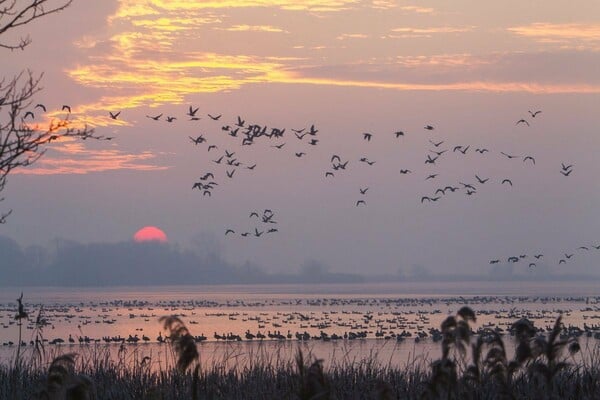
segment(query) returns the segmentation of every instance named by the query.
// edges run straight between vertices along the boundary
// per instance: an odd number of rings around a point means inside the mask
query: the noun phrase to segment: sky
[[[11,173],[0,207],[14,211],[0,232],[23,245],[48,245],[58,238],[88,243],[129,241],[142,226],[159,226],[173,245],[215,251],[232,263],[252,262],[274,272],[295,270],[308,260],[316,260],[334,271],[354,273],[392,273],[419,265],[435,273],[487,273],[490,260],[529,255],[515,267],[527,269],[535,253],[555,272],[598,273],[600,236],[598,168],[600,83],[600,3],[595,1],[393,1],[315,0],[183,1],[135,0],[92,2],[77,0],[63,12],[39,20],[5,38],[29,35],[33,41],[24,51],[2,52],[2,70],[6,77],[28,68],[43,75],[42,90],[35,99],[49,108],[45,115],[37,110],[35,122],[42,125],[62,116],[61,105],[70,104],[72,126],[90,126],[111,141],[63,141],[52,144],[43,158],[31,166]],[[224,127],[235,128],[238,115],[249,124],[286,130],[280,139],[257,138],[252,146],[241,146],[242,136],[232,137]],[[242,238],[241,233],[272,228],[249,214],[273,209],[278,232]],[[218,184],[208,197],[191,187],[210,171]],[[213,162],[228,150],[240,163],[231,179],[225,174],[235,168]],[[316,147],[309,144],[310,135],[298,140],[291,129],[310,129],[311,124],[318,130]],[[462,188],[433,202],[421,199],[448,185]],[[326,178],[334,153],[349,165]],[[423,163],[433,151],[445,151],[433,165]],[[476,185],[476,193],[468,196],[460,182]],[[189,107],[199,108],[197,122],[186,115]],[[561,163],[574,165],[569,176],[561,175]],[[208,141],[197,146],[189,139],[200,134]],[[566,254],[576,254],[565,264],[557,264]],[[158,122],[146,117],[163,114]],[[483,185],[476,176],[491,179]],[[527,111],[543,111],[534,118]],[[216,122],[207,115],[223,115]],[[116,120],[108,115],[121,111]],[[362,133],[373,134],[368,142]],[[520,157],[510,159],[500,152]]]

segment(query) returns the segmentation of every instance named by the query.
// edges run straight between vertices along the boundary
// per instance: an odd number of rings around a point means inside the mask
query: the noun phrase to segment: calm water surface
[[[157,337],[165,335],[157,319],[165,315],[177,315],[184,321],[193,335],[206,337],[207,341],[199,344],[204,364],[220,363],[229,366],[239,366],[260,361],[278,362],[291,359],[299,347],[330,364],[373,358],[384,364],[402,365],[415,360],[431,359],[439,356],[439,345],[428,339],[415,343],[414,337],[433,328],[438,328],[442,320],[466,304],[476,311],[478,318],[473,328],[486,327],[508,328],[515,320],[525,316],[542,328],[551,327],[557,316],[562,314],[566,325],[594,328],[600,317],[600,283],[592,281],[580,282],[407,282],[374,284],[178,286],[158,287],[122,287],[79,289],[71,288],[23,288],[25,307],[32,317],[23,328],[23,340],[29,345],[35,334],[34,319],[43,305],[42,316],[47,322],[42,335],[49,341],[60,338],[65,344],[45,346],[52,351],[73,351],[91,356],[107,350],[113,357],[126,357],[131,361],[148,355],[157,366],[170,364],[172,355],[169,346],[157,342]],[[0,290],[0,357],[0,362],[7,362],[14,354],[17,340],[18,328],[15,322],[16,300],[22,288]],[[367,340],[311,340],[305,343],[296,340],[296,333],[325,338],[366,332]],[[139,338],[137,344],[106,343],[102,338]],[[246,340],[245,332],[268,336],[265,340]],[[239,335],[242,341],[221,341],[216,337]],[[402,333],[410,336],[400,343],[394,337]],[[269,335],[279,334],[280,339],[268,339]],[[593,337],[586,344],[596,346]],[[87,337],[88,343],[78,344]],[[69,344],[69,334],[75,343]]]

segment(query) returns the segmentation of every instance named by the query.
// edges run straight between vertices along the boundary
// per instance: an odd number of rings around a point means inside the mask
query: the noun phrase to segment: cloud
[[[346,34],[342,34],[336,37],[337,40],[356,39],[364,39],[369,38],[369,35],[358,33],[344,33]]]
[[[539,22],[521,26],[507,28],[508,32],[521,36],[531,38],[541,43],[559,44],[573,48],[583,48],[600,49],[600,24],[583,24],[569,23],[563,24],[545,23]]]
[[[51,146],[46,154],[31,166],[16,170],[12,173],[27,175],[83,174],[126,169],[126,170],[149,171],[164,170],[170,168],[167,166],[161,166],[148,163],[148,161],[157,157],[154,153],[147,151],[136,154],[123,152],[116,149],[99,149],[101,150],[88,149],[80,142],[68,141],[66,143]]]
[[[392,33],[385,36],[387,38],[430,38],[435,35],[444,34],[455,34],[475,31],[476,26],[460,26],[456,27],[450,26],[443,26],[441,27],[427,27],[423,28],[415,27],[400,27],[391,29]]]
[[[432,14],[436,11],[434,9],[429,7],[411,6],[403,6],[399,8],[404,11],[413,12],[419,14]]]
[[[228,28],[216,28],[214,29],[236,32],[261,32],[282,33],[290,33],[280,28],[269,25],[251,25],[243,24],[241,25],[234,25]]]

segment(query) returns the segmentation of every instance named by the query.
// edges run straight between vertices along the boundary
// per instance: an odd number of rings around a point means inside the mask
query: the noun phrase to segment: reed
[[[210,364],[202,364],[199,351],[187,335],[192,335],[180,320],[172,317],[161,321],[169,336],[174,358],[172,362],[142,357],[124,347],[115,359],[104,346],[83,348],[79,355],[57,353],[54,349],[43,353],[41,361],[22,361],[19,368],[0,366],[0,399],[20,400],[25,399],[148,399],[152,400],[199,399],[319,399],[323,400],[354,399],[498,399],[600,399],[600,358],[596,349],[580,349],[575,339],[560,336],[563,329],[560,316],[548,335],[540,335],[530,321],[521,320],[512,325],[510,336],[501,336],[491,329],[476,337],[469,326],[477,318],[469,308],[463,308],[455,315],[447,318],[441,326],[441,357],[429,364],[410,362],[400,368],[386,364],[374,354],[368,358],[356,360],[345,357],[327,367],[310,352],[298,351],[296,360],[288,360],[275,354],[266,354],[258,349],[251,360],[238,366],[235,361],[242,355],[233,353]],[[567,362],[576,351],[584,351],[584,362],[577,365]],[[507,357],[506,340],[514,340],[516,344],[514,358]]]

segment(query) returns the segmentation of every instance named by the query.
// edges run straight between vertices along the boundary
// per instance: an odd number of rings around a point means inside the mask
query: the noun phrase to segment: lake
[[[558,316],[562,314],[565,326],[587,327],[588,335],[581,336],[585,345],[596,346],[595,332],[600,332],[597,321],[600,316],[600,284],[594,281],[579,282],[414,282],[308,285],[258,285],[72,288],[43,287],[23,288],[25,308],[30,317],[24,324],[22,336],[27,357],[36,333],[35,321],[39,311],[45,323],[41,333],[47,341],[45,348],[52,352],[76,352],[89,355],[104,351],[115,357],[125,356],[132,360],[149,356],[156,365],[163,366],[173,361],[170,346],[159,342],[166,334],[158,321],[161,316],[176,315],[186,324],[192,335],[207,337],[198,345],[205,365],[220,363],[231,367],[266,360],[279,362],[292,359],[298,348],[324,360],[328,365],[370,358],[384,364],[401,365],[418,360],[425,362],[439,356],[441,347],[431,339],[431,328],[438,328],[443,320],[466,304],[478,314],[472,329],[488,327],[506,331],[514,321],[524,317],[533,321],[538,328],[550,329]],[[14,317],[21,289],[6,288],[0,294],[0,361],[7,362],[15,355],[18,331]],[[62,344],[49,344],[57,339],[64,340]],[[260,334],[266,336],[262,341],[255,337]],[[124,343],[113,339],[131,339]]]

